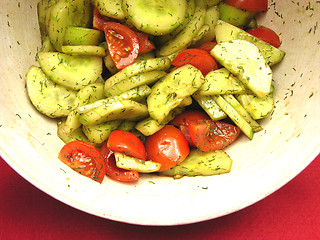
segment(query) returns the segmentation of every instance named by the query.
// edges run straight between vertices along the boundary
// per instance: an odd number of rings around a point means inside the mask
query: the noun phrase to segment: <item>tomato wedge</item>
[[[134,31],[122,24],[115,22],[104,22],[104,29],[106,40],[111,57],[115,64],[118,70],[120,70],[133,63],[137,57],[139,52],[139,41],[137,35]]]
[[[105,165],[101,154],[98,149],[86,142],[75,140],[77,141],[72,141],[64,145],[60,151],[58,156],[60,160],[71,168],[75,171],[100,183],[102,182],[105,174]]]
[[[256,12],[260,12],[267,11],[268,9],[268,0],[225,0],[225,3],[237,8],[239,8],[248,11]]]
[[[135,33],[136,33],[138,38],[139,44],[139,53],[144,53],[149,52],[155,49],[155,46],[148,38],[149,35],[146,33],[136,31]]]
[[[160,130],[147,138],[145,145],[147,153],[148,159],[155,162],[161,163],[161,167],[158,172],[160,172],[171,168],[183,161],[188,155],[190,151],[187,140],[180,130],[171,125],[167,125]]]
[[[207,52],[201,49],[186,49],[180,53],[173,59],[172,64],[173,66],[180,67],[186,64],[190,64],[197,68],[202,72],[203,76],[206,76],[210,71],[218,69],[218,66],[216,62],[212,56]]]
[[[145,161],[147,160],[146,151],[144,144],[142,142],[137,136],[130,132],[122,130],[116,130],[111,132],[107,141],[107,146],[111,151],[115,152],[119,152],[135,158],[137,158]]]
[[[210,51],[214,48],[217,43],[215,42],[205,42],[203,43],[199,46],[197,48],[201,49],[209,53],[210,53]]]
[[[101,15],[97,8],[94,8],[93,13],[93,28],[98,29],[96,30],[104,31],[104,23],[109,22],[107,21],[111,21],[111,19],[109,17]]]
[[[209,152],[222,149],[229,145],[236,140],[240,133],[240,129],[236,126],[227,123],[221,122],[215,122],[211,120],[198,120],[189,122],[188,126],[189,132],[191,139],[194,143],[200,150],[205,152]]]
[[[266,27],[258,27],[260,28],[256,28],[248,30],[247,32],[252,35],[257,37],[262,40],[272,45],[277,48],[280,47],[281,43],[279,36],[271,29]]]
[[[107,146],[107,142],[105,142],[102,146],[100,151],[105,163],[105,172],[107,176],[108,176],[112,179],[117,181],[126,182],[136,181],[140,178],[140,174],[136,171],[122,169],[117,167],[116,165],[115,158],[113,153]]]

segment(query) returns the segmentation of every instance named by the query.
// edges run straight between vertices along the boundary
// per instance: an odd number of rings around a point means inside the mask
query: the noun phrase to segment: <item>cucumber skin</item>
[[[255,17],[256,13],[243,10],[229,5],[224,2],[222,2],[219,4],[220,16],[220,20],[224,21],[235,26],[244,26],[246,25]]]

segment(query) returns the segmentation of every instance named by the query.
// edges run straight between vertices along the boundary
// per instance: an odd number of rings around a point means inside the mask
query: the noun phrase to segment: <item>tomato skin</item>
[[[146,151],[144,144],[142,142],[137,136],[130,132],[122,130],[115,130],[111,132],[107,141],[107,146],[111,151],[115,152],[119,152],[135,158],[137,158],[145,161],[147,160]]]
[[[133,63],[137,57],[139,52],[139,41],[136,33],[125,25],[115,22],[104,22],[104,28],[105,36],[108,47],[108,49],[117,69],[120,70]]]
[[[281,43],[279,36],[271,29],[266,27],[259,27],[257,28],[248,30],[247,32],[252,35],[257,37],[262,40],[268,43],[277,48],[280,47]]]
[[[197,68],[202,72],[203,76],[206,76],[210,71],[218,69],[218,66],[216,62],[212,56],[207,52],[201,49],[186,49],[178,54],[173,60],[172,63],[173,66],[180,67],[186,64],[190,64]]]
[[[188,155],[190,151],[187,140],[180,130],[171,125],[167,125],[160,130],[147,138],[145,145],[147,153],[148,159],[155,162],[161,163],[162,165],[158,172],[160,172],[171,168],[183,161]]]
[[[201,49],[209,53],[210,53],[210,51],[218,44],[215,42],[205,42],[203,43],[199,46],[197,48]]]
[[[171,122],[172,125],[177,126],[184,125],[188,125],[188,122],[196,120],[210,120],[210,117],[205,113],[201,111],[195,110],[187,110],[175,117]]]
[[[136,31],[135,33],[136,33],[138,38],[139,44],[139,53],[144,53],[149,52],[155,49],[155,45],[148,39],[148,34],[146,33]]]
[[[197,121],[193,121],[189,123],[188,127],[191,139],[194,143],[200,150],[205,152],[209,152],[222,149],[226,147],[236,140],[240,133],[240,129],[236,126],[227,123],[221,122],[215,122],[211,120],[199,120]]]
[[[107,142],[105,142],[102,146],[100,151],[105,163],[105,171],[106,175],[110,177],[111,179],[122,182],[127,182],[136,181],[140,179],[140,174],[136,171],[122,169],[117,167],[116,165],[115,158],[113,153],[107,146]]]
[[[102,182],[105,174],[105,165],[101,154],[97,148],[86,142],[75,140],[77,141],[72,141],[64,145],[60,151],[58,157],[61,161],[67,165],[75,171],[100,183]]]
[[[268,9],[268,0],[225,0],[224,2],[234,7],[242,9],[248,11],[256,12],[260,12],[267,11]]]
[[[109,22],[107,21],[111,21],[111,19],[109,17],[101,15],[97,8],[94,8],[93,13],[93,28],[98,29],[96,30],[104,31],[104,23]]]

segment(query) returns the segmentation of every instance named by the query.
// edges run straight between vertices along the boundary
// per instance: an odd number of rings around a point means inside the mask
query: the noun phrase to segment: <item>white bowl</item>
[[[35,54],[40,45],[40,40],[36,12],[36,0],[14,1],[4,0],[0,11],[1,29],[0,51],[1,55],[0,69],[1,89],[0,101],[1,105],[0,116],[0,154],[8,164],[27,180],[40,189],[55,198],[71,206],[91,214],[109,219],[128,223],[148,225],[175,225],[192,223],[215,218],[231,213],[257,202],[281,187],[303,170],[320,152],[320,110],[320,69],[319,65],[320,51],[319,25],[320,21],[320,4],[316,1],[302,0],[298,2],[288,1],[273,1],[267,14],[259,19],[260,23],[269,27],[281,34],[282,44],[281,49],[287,52],[284,61],[274,67],[274,78],[276,107],[272,117],[261,122],[265,130],[255,135],[251,142],[244,136],[235,144],[226,150],[234,161],[231,173],[213,177],[186,177],[176,181],[171,178],[146,175],[138,182],[133,184],[118,183],[106,178],[101,185],[76,173],[60,162],[57,158],[58,153],[63,144],[56,134],[56,121],[48,119],[37,112],[30,102],[26,93],[24,76],[31,64],[35,64]]]

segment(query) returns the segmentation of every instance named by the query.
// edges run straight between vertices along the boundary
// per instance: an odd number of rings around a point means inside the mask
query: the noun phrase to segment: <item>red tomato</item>
[[[157,132],[147,138],[146,143],[145,143],[148,159],[155,162],[161,163],[161,167],[158,172],[163,171],[171,168],[183,161],[188,155],[190,151],[187,140],[186,139],[180,130],[171,125],[167,125]]]
[[[111,19],[106,16],[101,15],[97,8],[94,8],[93,23],[93,28],[103,31],[104,31],[104,23],[105,23],[111,20]]]
[[[148,39],[148,34],[146,33],[136,31],[137,36],[139,41],[139,53],[144,53],[149,52],[155,49],[155,45]]]
[[[209,152],[222,149],[231,144],[238,137],[240,133],[240,129],[233,125],[227,123],[221,122],[215,122],[211,120],[202,120],[198,121],[193,121],[189,123],[188,127],[191,139],[200,150],[205,152]]]
[[[214,48],[217,43],[215,42],[205,42],[201,44],[198,48],[203,50],[209,53],[210,53],[210,51]]]
[[[277,48],[280,47],[281,44],[279,36],[271,29],[264,27],[258,27],[260,28],[251,29],[247,31],[250,34],[257,37],[262,40],[272,45]]]
[[[137,57],[139,52],[139,41],[136,33],[126,26],[119,23],[113,22],[104,22],[104,29],[106,40],[110,54],[118,70],[120,70],[133,63]]]
[[[114,132],[113,130],[109,136],[107,143],[107,147],[112,151],[115,152],[119,152],[125,154],[129,156],[143,160],[147,160],[146,154],[146,150],[141,140],[135,135],[134,134],[127,131],[121,130],[115,130]]]
[[[59,154],[59,159],[64,163],[77,172],[96,181],[100,183],[102,182],[105,174],[105,167],[103,159],[98,149],[86,142],[77,140],[68,143],[64,145]]]
[[[122,169],[117,167],[116,165],[115,158],[113,152],[108,149],[106,141],[102,146],[100,151],[105,163],[105,173],[112,179],[118,181],[125,182],[136,181],[140,178],[140,174],[136,171]]]
[[[188,122],[196,120],[210,120],[210,118],[205,112],[196,110],[188,110],[180,114],[171,121],[171,124],[177,126],[183,125],[187,125],[188,123]]]
[[[207,52],[201,49],[186,49],[177,55],[172,62],[172,65],[178,67],[182,66],[186,64],[190,64],[197,68],[201,71],[204,76],[211,71],[214,70],[218,69],[218,68],[217,64],[212,56]]]
[[[189,145],[189,146],[193,147],[197,147],[196,146],[193,142],[190,136],[189,129],[188,130],[188,125],[179,125],[179,128],[181,132],[182,132],[186,139]]]
[[[258,12],[267,11],[268,7],[268,0],[225,0],[225,3],[230,5],[234,7],[249,11],[256,12]]]

